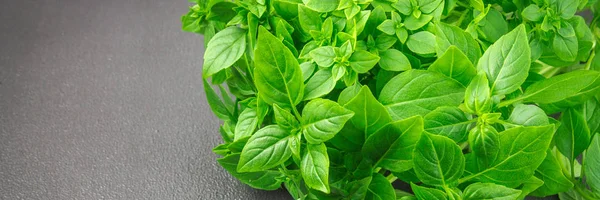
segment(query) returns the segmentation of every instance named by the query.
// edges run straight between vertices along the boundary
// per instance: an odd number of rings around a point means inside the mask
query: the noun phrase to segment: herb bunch
[[[600,199],[600,135],[600,56],[595,56],[600,36],[598,14],[589,24],[577,11],[590,10],[594,15],[600,7],[596,0],[265,0],[194,0],[189,12],[182,17],[183,30],[204,35],[206,49],[202,66],[205,93],[212,111],[223,123],[219,130],[224,142],[212,151],[222,156],[217,162],[240,181],[254,188],[268,190],[285,187],[294,199],[522,199],[528,196],[541,197],[558,194],[561,199]],[[401,190],[398,185],[410,186],[409,190]]]

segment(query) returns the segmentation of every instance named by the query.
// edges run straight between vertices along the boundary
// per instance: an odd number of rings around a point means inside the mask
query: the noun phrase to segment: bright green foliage
[[[309,143],[306,148],[301,164],[301,169],[302,176],[307,186],[310,188],[322,191],[322,192],[329,193],[330,189],[328,181],[329,179],[329,158],[327,152],[327,147],[323,144],[314,145]]]
[[[446,194],[442,191],[437,189],[420,186],[411,183],[411,187],[417,199],[443,200],[447,200],[448,198]]]
[[[600,135],[597,134],[594,138],[590,146],[586,160],[587,161],[584,166],[585,173],[586,173],[588,178],[587,181],[590,186],[594,191],[599,192],[600,192],[600,159],[599,155],[600,151]]]
[[[477,66],[478,70],[485,72],[488,78],[490,85],[490,89],[493,95],[504,95],[516,91],[526,79],[527,77],[531,61],[530,56],[530,47],[526,45],[528,40],[526,34],[525,25],[520,25],[509,33],[503,36],[487,49],[479,61]]]
[[[402,119],[417,115],[424,115],[441,106],[458,106],[463,100],[465,88],[458,82],[437,72],[417,70],[411,70],[400,74],[390,80],[383,88],[380,95],[379,100],[387,108],[394,119]]]
[[[402,172],[411,169],[413,166],[412,157],[413,157],[412,153],[419,138],[423,131],[423,119],[418,116],[409,119],[393,122],[388,124],[373,134],[368,137],[362,149],[363,156],[372,161],[374,166],[379,166],[384,167],[393,172]]]
[[[426,133],[421,135],[421,138],[418,142],[415,148],[413,161],[415,166],[414,167],[417,176],[423,183],[434,186],[447,187],[457,186],[458,180],[464,171],[464,165],[465,159],[459,146],[453,141],[446,137]]]
[[[502,185],[498,185],[491,183],[475,183],[470,185],[464,190],[463,197],[466,200],[478,200],[482,199],[505,200],[509,200],[516,199],[521,193],[521,191],[503,186]]]
[[[450,46],[445,53],[440,56],[428,69],[429,70],[436,71],[456,80],[465,86],[467,86],[471,81],[476,74],[476,70],[472,63],[468,60],[467,56],[459,49],[455,46]]]
[[[458,200],[493,199],[505,200],[556,195],[564,199],[600,199],[600,56],[596,56],[600,37],[600,1],[596,0],[235,0],[193,0],[189,12],[181,18],[182,30],[205,35],[201,76],[209,107],[223,123],[218,130],[224,142],[212,150],[221,157],[217,162],[234,177],[254,188],[272,191],[284,186],[294,199]],[[584,10],[591,10],[592,21],[576,14]],[[411,186],[411,191],[398,190],[397,185]]]
[[[323,99],[317,99],[311,101],[304,107],[302,120],[304,136],[309,143],[316,144],[322,143],[334,137],[344,126],[344,125],[354,114],[353,112],[341,106],[334,101]]]

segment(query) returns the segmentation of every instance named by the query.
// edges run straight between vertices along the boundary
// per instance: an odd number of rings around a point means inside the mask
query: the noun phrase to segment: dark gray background
[[[263,192],[244,186],[224,171],[215,161],[217,157],[210,150],[221,141],[217,130],[220,122],[211,114],[202,91],[201,68],[203,50],[201,36],[180,32],[180,16],[187,11],[187,0],[13,0],[0,3],[0,199],[231,199],[290,199],[285,191]]]

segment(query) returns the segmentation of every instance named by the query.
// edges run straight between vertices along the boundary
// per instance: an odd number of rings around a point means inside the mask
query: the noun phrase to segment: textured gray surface
[[[187,1],[142,0],[16,0],[2,2],[0,12],[0,199],[247,199],[289,199],[285,191],[261,192],[242,185],[221,169],[215,161],[216,157],[210,150],[221,141],[217,131],[219,122],[210,112],[202,91],[200,69],[202,50],[202,39],[192,34],[180,32],[179,16],[187,11]]]

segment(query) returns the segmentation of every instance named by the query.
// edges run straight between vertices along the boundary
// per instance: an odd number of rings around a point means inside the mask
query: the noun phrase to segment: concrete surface
[[[219,122],[211,113],[203,95],[201,74],[202,37],[180,31],[180,16],[187,11],[187,1],[142,0],[14,0],[1,2],[0,8],[0,199],[10,200],[23,199],[161,199],[289,199],[286,191],[265,192],[252,189],[240,183],[224,171],[215,160],[217,156],[210,150],[222,140],[217,132]]]

